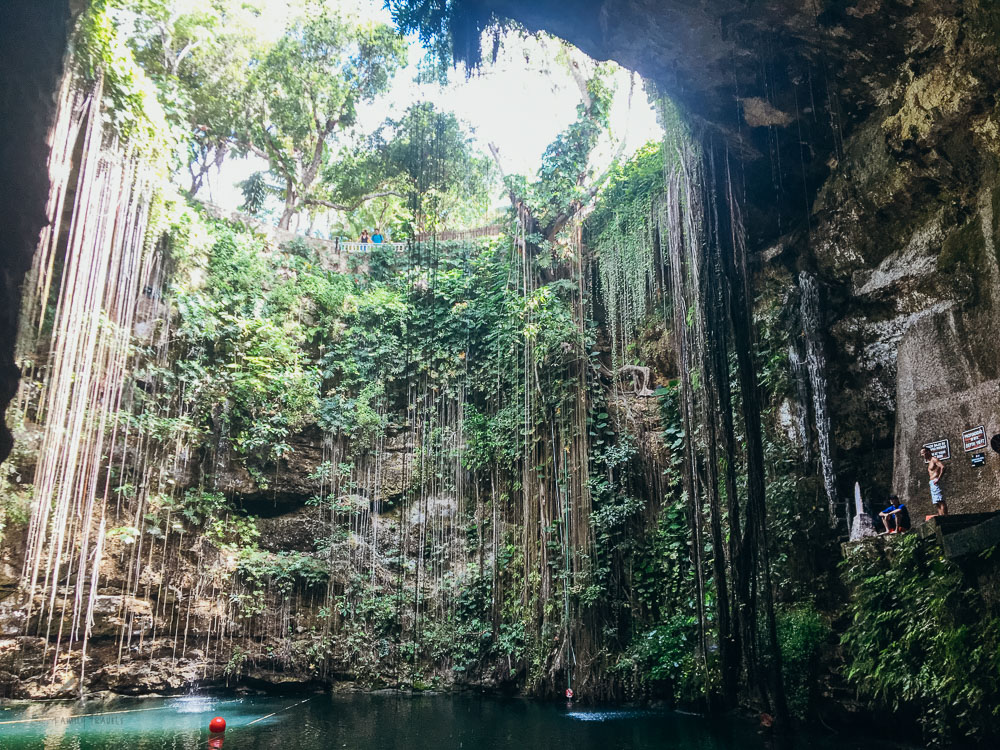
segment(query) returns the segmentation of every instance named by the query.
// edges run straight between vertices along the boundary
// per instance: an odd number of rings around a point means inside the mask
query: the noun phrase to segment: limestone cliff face
[[[961,431],[983,425],[987,438],[1000,431],[1000,350],[997,346],[997,328],[981,315],[969,315],[953,309],[918,320],[908,329],[899,346],[897,364],[897,413],[893,479],[896,491],[908,501],[916,516],[933,513],[924,463],[917,453],[917,447],[930,440],[949,439],[951,452],[941,487],[952,511],[964,512],[989,511],[1000,507],[1000,460],[987,447],[964,451]],[[986,454],[985,465],[976,467],[971,461],[976,454]]]
[[[997,44],[996,25],[979,5],[915,4],[905,55],[892,85],[872,88],[871,99],[882,103],[846,137],[839,153],[832,156],[833,170],[813,201],[807,238],[796,247],[796,263],[814,263],[827,288],[833,388],[832,411],[842,484],[848,485],[856,479],[882,496],[892,489],[911,504],[918,521],[931,510],[926,476],[918,452],[923,443],[948,438],[953,451],[943,486],[954,511],[986,510],[1000,506],[997,484],[1000,457],[987,450],[985,468],[973,468],[962,447],[961,432],[983,424],[988,436],[1000,431],[996,334],[1000,320],[1000,268],[996,251],[998,176]]]
[[[262,463],[246,461],[235,454],[222,455],[203,477],[192,471],[184,480],[186,487],[206,483],[234,498],[258,514],[271,517],[294,511],[321,492],[321,482],[317,473],[323,463],[331,460],[332,448],[328,443],[324,450],[324,437],[319,429],[314,427],[291,434],[288,441],[289,449],[281,458]],[[357,476],[365,488],[363,499],[368,502],[387,502],[398,498],[409,486],[412,471],[414,450],[404,433],[388,434],[380,446],[377,459],[360,454],[352,459],[357,465]]]

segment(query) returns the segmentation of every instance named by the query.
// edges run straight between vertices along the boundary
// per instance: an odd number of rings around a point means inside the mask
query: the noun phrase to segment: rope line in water
[[[165,706],[160,707],[120,710],[95,713],[91,714],[72,715],[67,717],[41,717],[26,719],[0,721],[0,725],[5,725],[51,721],[67,721],[73,719],[85,718],[115,714],[121,714],[148,711],[165,710]]]
[[[49,721],[65,721],[76,719],[87,718],[106,715],[165,710],[168,706],[157,707],[119,710],[77,715],[73,715],[66,717],[40,717],[14,720],[0,721],[0,725],[7,725],[42,722]],[[282,712],[300,705],[311,700],[314,696],[310,697],[262,717],[256,719],[243,726],[249,726]],[[240,727],[232,727],[235,729]]]
[[[233,727],[233,729],[248,727],[258,722],[271,717],[277,714],[302,704],[310,700],[316,696],[312,696],[289,706],[285,707],[265,716],[260,717],[250,722],[242,727]]]

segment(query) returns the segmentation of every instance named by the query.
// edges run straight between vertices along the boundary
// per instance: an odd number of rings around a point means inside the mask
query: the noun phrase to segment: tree
[[[413,104],[400,119],[388,120],[357,149],[343,152],[337,162],[329,164],[324,171],[322,184],[327,197],[310,199],[306,203],[352,212],[371,199],[392,196],[408,200],[411,215],[410,220],[417,231],[430,231],[448,224],[461,224],[479,217],[488,203],[493,176],[489,159],[476,150],[472,140],[453,113],[438,110],[431,102]]]
[[[355,122],[358,103],[372,100],[387,89],[393,75],[405,60],[405,41],[387,25],[354,25],[325,10],[294,24],[267,53],[252,63],[255,69],[251,77],[249,117],[239,137],[244,147],[268,160],[271,173],[283,183],[284,209],[278,226],[288,228],[295,213],[311,200],[323,167],[328,161],[335,135]]]
[[[242,152],[235,139],[245,111],[246,77],[252,50],[252,37],[237,30],[231,30],[214,38],[212,43],[194,51],[188,65],[181,66],[180,81],[190,100],[188,111],[188,168],[191,179],[190,194],[195,196],[212,166],[218,170],[229,153],[234,150]]]
[[[611,170],[595,177],[590,164],[590,157],[602,132],[608,129],[613,92],[608,85],[608,66],[598,65],[588,77],[586,70],[591,61],[568,44],[563,42],[560,53],[581,93],[581,102],[577,109],[577,119],[547,149],[535,183],[530,185],[523,178],[504,175],[499,152],[491,143],[491,150],[506,184],[512,205],[526,207],[533,220],[532,234],[537,232],[547,241],[552,242],[571,219],[588,210]],[[432,58],[442,65],[449,59],[453,62],[464,62],[473,69],[482,63],[482,35],[487,29],[493,38],[492,59],[496,59],[504,33],[517,34],[516,26],[481,3],[467,3],[450,0],[386,0],[394,21],[403,32],[416,34]],[[623,139],[612,162],[613,168],[625,144]]]
[[[142,68],[156,83],[170,120],[186,132],[188,157],[186,161],[191,180],[189,190],[192,196],[198,193],[211,167],[219,168],[234,144],[237,123],[243,120],[248,69],[256,41],[250,22],[256,11],[252,4],[238,0],[211,0],[204,2],[189,0],[111,0],[115,5],[115,22],[127,30],[128,42]]]
[[[591,161],[591,156],[602,134],[608,131],[613,91],[607,82],[609,69],[606,65],[598,65],[589,77],[585,73],[586,61],[576,59],[568,45],[563,49],[571,74],[581,93],[581,100],[577,107],[577,119],[546,148],[535,181],[530,183],[522,177],[503,175],[499,150],[491,143],[491,151],[504,179],[512,205],[526,207],[534,225],[528,233],[538,233],[546,242],[552,242],[571,219],[590,207],[621,154],[622,141],[610,167],[597,177]]]

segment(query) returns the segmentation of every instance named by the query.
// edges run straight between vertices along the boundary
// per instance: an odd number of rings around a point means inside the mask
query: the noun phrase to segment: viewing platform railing
[[[347,253],[370,252],[375,249],[390,248],[398,252],[406,249],[407,243],[400,242],[364,243],[353,241],[347,241],[336,239],[336,246],[339,253]]]

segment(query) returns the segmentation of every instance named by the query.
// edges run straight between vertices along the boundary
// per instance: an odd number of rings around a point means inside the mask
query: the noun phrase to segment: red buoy
[[[224,718],[218,716],[213,718],[210,722],[209,727],[210,732],[215,733],[223,733],[226,728],[226,723]]]

